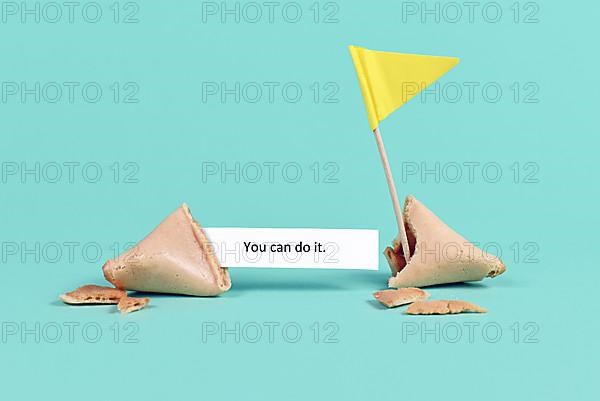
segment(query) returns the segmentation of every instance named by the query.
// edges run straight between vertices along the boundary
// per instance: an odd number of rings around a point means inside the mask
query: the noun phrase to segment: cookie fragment
[[[150,298],[141,298],[129,297],[127,296],[122,298],[119,302],[117,306],[118,310],[123,314],[126,314],[137,311],[143,308],[150,302]]]
[[[126,291],[110,287],[101,286],[95,285],[85,285],[73,291],[60,295],[60,298],[64,303],[73,305],[90,304],[118,304],[120,300],[126,296]]]
[[[421,301],[425,300],[430,296],[427,292],[415,287],[409,287],[405,288],[384,290],[376,292],[373,295],[378,301],[387,307],[391,308],[412,303],[416,301]]]
[[[434,315],[455,314],[472,312],[473,313],[486,313],[487,310],[479,306],[469,302],[454,300],[434,300],[432,301],[418,301],[409,305],[406,311],[407,314],[416,315]]]

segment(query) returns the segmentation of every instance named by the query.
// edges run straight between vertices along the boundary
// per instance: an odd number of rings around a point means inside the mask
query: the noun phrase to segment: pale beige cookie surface
[[[106,279],[116,287],[122,289],[149,292],[180,294],[198,296],[214,296],[230,290],[231,282],[227,268],[222,267],[203,230],[197,221],[193,218],[187,205],[183,204],[166,218],[147,236],[131,249],[114,259],[107,261],[103,267],[103,272]]]
[[[122,314],[126,314],[137,311],[143,308],[150,302],[149,298],[124,297],[118,303],[117,307]]]
[[[415,287],[409,287],[405,288],[384,290],[376,292],[373,295],[378,301],[389,308],[395,307],[412,303],[418,301],[426,300],[428,298],[429,294],[425,291]]]
[[[126,291],[111,287],[107,287],[94,285],[85,285],[73,291],[60,295],[60,299],[65,303],[74,305],[87,304],[118,304],[120,300],[126,296]]]
[[[454,314],[471,312],[472,313],[485,313],[487,310],[479,306],[469,302],[454,300],[433,300],[431,301],[418,301],[412,304],[407,309],[405,313],[415,315],[433,315]]]
[[[408,287],[423,287],[441,284],[460,282],[478,281],[488,277],[495,277],[505,272],[506,268],[502,261],[497,257],[486,252],[467,240],[447,225],[422,203],[412,196],[408,196],[405,201],[404,212],[404,219],[406,224],[408,240],[411,253],[410,260],[407,264],[400,245],[397,241],[383,251],[393,273],[388,282],[389,287],[397,288]]]

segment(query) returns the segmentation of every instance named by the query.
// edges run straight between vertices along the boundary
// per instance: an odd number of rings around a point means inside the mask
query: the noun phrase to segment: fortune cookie
[[[200,296],[212,296],[220,294],[230,289],[231,283],[227,268],[221,267],[201,227],[193,218],[187,205],[183,204],[165,219],[145,238],[133,248],[114,259],[107,261],[103,267],[104,277],[119,289]]]
[[[392,271],[392,275],[388,282],[389,287],[399,288],[406,287],[421,287],[448,283],[478,281],[486,277],[494,277],[504,272],[506,268],[500,259],[495,256],[485,252],[468,241],[449,227],[424,205],[412,196],[408,196],[405,201],[404,218],[411,256],[407,265],[400,243],[395,242],[392,247],[385,248],[384,253]]]

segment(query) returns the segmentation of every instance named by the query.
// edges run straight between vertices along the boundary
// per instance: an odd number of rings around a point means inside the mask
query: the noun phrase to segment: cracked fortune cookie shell
[[[218,295],[230,289],[231,283],[227,268],[222,267],[211,248],[204,232],[200,226],[193,218],[187,205],[183,204],[165,219],[145,238],[134,247],[116,258],[106,262],[103,268],[105,278],[119,289],[200,296],[211,296]]]
[[[449,227],[424,205],[412,196],[408,196],[405,201],[404,216],[410,251],[412,255],[407,265],[400,244],[394,243],[393,248],[387,247],[384,252],[392,271],[392,276],[388,282],[389,287],[399,288],[406,287],[422,287],[440,284],[473,281],[479,281],[486,277],[494,277],[503,273],[506,268],[500,259],[495,256],[485,252],[468,241]]]

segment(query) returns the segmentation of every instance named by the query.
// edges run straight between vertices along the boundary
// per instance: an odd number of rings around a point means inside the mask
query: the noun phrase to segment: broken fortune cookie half
[[[505,266],[499,258],[484,251],[468,241],[448,226],[424,205],[412,196],[408,196],[405,201],[404,212],[404,218],[411,255],[409,263],[407,264],[400,244],[395,242],[392,247],[385,248],[384,254],[392,271],[392,276],[388,282],[389,287],[399,288],[406,287],[422,287],[440,284],[473,281],[479,281],[486,277],[494,277],[501,274],[506,270]]]
[[[106,262],[103,267],[104,277],[119,289],[123,289],[150,292],[180,294],[198,296],[213,296],[218,295],[230,289],[231,283],[227,268],[221,266],[211,247],[205,234],[201,227],[193,218],[187,205],[183,204],[165,219],[145,238],[134,247],[116,258]]]

